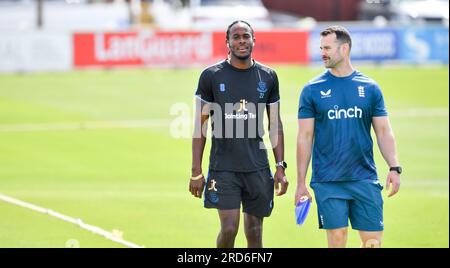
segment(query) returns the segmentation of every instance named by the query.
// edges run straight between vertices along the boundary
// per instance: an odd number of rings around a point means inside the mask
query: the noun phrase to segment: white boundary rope
[[[76,225],[83,229],[90,231],[95,234],[100,235],[107,239],[131,248],[142,248],[142,247],[133,243],[124,240],[120,237],[121,235],[116,233],[112,233],[104,230],[98,227],[84,223],[80,218],[76,219],[45,208],[40,207],[8,196],[0,194],[0,200],[12,204],[45,214]]]

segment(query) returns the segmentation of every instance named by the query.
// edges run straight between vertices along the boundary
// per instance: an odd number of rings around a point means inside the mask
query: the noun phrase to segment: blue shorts
[[[383,220],[383,201],[381,193],[383,186],[376,180],[362,180],[358,181],[330,182],[313,183],[309,184],[314,191],[318,211],[319,229],[334,229],[348,227],[348,220],[349,218],[353,229],[364,231],[381,231],[384,229]]]

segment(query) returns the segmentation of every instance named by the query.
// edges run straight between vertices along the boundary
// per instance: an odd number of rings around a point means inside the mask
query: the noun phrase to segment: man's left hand
[[[388,174],[386,184],[386,190],[389,190],[392,183],[392,189],[390,193],[389,192],[388,197],[390,197],[394,195],[399,191],[400,185],[400,174],[399,174],[395,171],[390,171]]]

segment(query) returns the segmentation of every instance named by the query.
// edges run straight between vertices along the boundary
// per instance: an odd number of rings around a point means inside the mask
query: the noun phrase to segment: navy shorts
[[[274,181],[270,169],[268,168],[252,172],[243,172],[211,171],[209,172],[204,193],[204,204],[205,208],[215,208],[220,210],[239,209],[241,204],[245,213],[262,218],[270,216],[272,210],[274,205],[273,199],[274,195]]]
[[[319,229],[334,229],[348,227],[349,218],[353,229],[364,231],[381,231],[384,229],[383,218],[383,202],[381,192],[383,186],[376,180],[362,180],[358,181],[330,182],[313,183],[309,184],[314,191],[318,211]]]

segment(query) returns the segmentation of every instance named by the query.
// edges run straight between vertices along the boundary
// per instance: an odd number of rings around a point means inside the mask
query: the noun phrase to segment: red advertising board
[[[93,33],[74,33],[73,38],[73,57],[74,67],[102,67],[125,66],[188,66],[196,64],[211,64],[226,57],[227,53],[225,42],[225,33],[191,32],[160,32],[142,31],[137,32]],[[277,31],[273,32],[257,32],[256,37],[256,44],[253,55],[255,59],[263,63],[286,63],[303,64],[308,62],[307,46],[308,40],[308,32],[301,32]]]
[[[143,31],[139,32],[109,33],[75,33],[73,38],[74,46],[74,67],[100,66],[143,65],[189,65],[199,63],[206,63],[210,61],[212,57],[212,39],[210,33],[190,32],[158,32]]]
[[[272,31],[270,32],[255,32],[255,45],[252,56],[256,60],[264,64],[278,63],[297,64],[305,64],[309,62],[308,47],[309,32],[289,31]],[[213,36],[214,40],[213,44],[214,44],[213,53],[217,58],[220,54],[224,59],[228,51],[227,50],[225,41],[226,39],[225,33],[220,33],[216,32]]]

